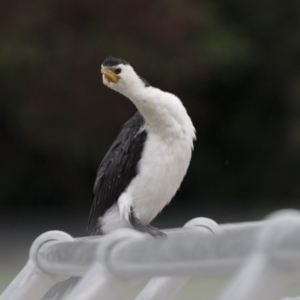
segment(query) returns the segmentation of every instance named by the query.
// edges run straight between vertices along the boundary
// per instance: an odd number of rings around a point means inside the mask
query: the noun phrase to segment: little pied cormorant
[[[179,98],[172,94],[151,86],[148,82],[138,75],[127,61],[110,56],[102,62],[101,70],[104,85],[122,94],[131,100],[138,110],[132,118],[126,123],[103,159],[98,169],[93,191],[94,197],[89,217],[87,229],[87,235],[106,234],[118,228],[128,227],[157,236],[166,235],[158,229],[149,225],[156,216],[172,199],[179,187],[186,173],[191,159],[191,155],[195,138],[195,129],[192,122]],[[60,299],[68,288],[76,282],[76,278],[72,277],[67,280],[53,286],[43,298],[48,300],[53,298]]]
[[[102,62],[101,70],[104,85],[122,94],[131,100],[138,110],[135,114],[124,126],[102,161],[98,170],[93,192],[94,198],[89,218],[87,231],[88,235],[106,234],[117,228],[130,227],[142,232],[146,232],[154,236],[163,235],[161,231],[148,225],[171,200],[177,191],[187,171],[190,162],[195,132],[192,122],[179,98],[172,94],[153,87],[138,75],[127,61],[110,56]]]

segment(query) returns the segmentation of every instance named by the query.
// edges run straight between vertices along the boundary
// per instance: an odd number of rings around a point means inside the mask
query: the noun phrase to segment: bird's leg
[[[161,231],[157,228],[153,227],[150,225],[149,224],[147,225],[142,224],[142,223],[137,217],[134,212],[132,206],[131,208],[129,218],[129,220],[134,229],[141,232],[145,232],[155,237],[157,236],[166,237],[166,234]]]

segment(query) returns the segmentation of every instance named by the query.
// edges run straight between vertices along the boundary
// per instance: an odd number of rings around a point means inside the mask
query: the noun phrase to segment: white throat
[[[139,76],[134,71],[131,66],[127,66],[122,72],[120,81],[116,84],[108,82],[103,78],[105,85],[129,98],[137,108],[145,119],[146,125],[150,131],[154,131],[163,136],[170,138],[174,137],[187,139],[191,147],[195,138],[195,131],[192,122],[179,98],[172,94],[151,86],[145,86],[145,84]]]

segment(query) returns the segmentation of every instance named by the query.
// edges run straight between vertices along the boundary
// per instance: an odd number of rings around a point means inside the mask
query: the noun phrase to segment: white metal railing
[[[192,276],[234,275],[232,280],[217,299],[222,300],[276,300],[283,296],[286,288],[292,283],[300,279],[300,215],[297,211],[287,210],[273,214],[267,221],[218,225],[214,221],[204,218],[193,219],[182,228],[165,230],[168,238],[156,238],[128,229],[121,229],[105,236],[89,238],[88,237],[75,239],[63,232],[57,231],[46,232],[37,238],[31,246],[28,263],[2,294],[0,300],[40,300],[52,285],[71,276],[83,277],[66,299],[78,300],[115,299],[138,278],[151,279],[138,296],[136,300],[172,300]]]

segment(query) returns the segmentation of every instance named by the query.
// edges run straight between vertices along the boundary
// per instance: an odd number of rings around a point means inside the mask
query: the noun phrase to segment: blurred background
[[[190,168],[180,190],[174,199],[153,224],[163,228],[181,226],[191,218],[201,216],[209,217],[220,223],[261,219],[269,213],[280,208],[300,208],[300,1],[261,0],[245,1],[238,0],[192,1],[174,0],[128,1],[70,0],[11,0],[1,4],[0,19],[0,224],[1,245],[0,250],[0,291],[6,286],[25,262],[30,244],[36,236],[45,231],[55,229],[64,230],[75,236],[84,236],[92,195],[93,180],[99,164],[124,122],[132,116],[135,110],[130,101],[103,86],[99,71],[102,60],[109,54],[130,61],[136,71],[153,85],[178,95],[186,107],[197,130],[197,140]]]

